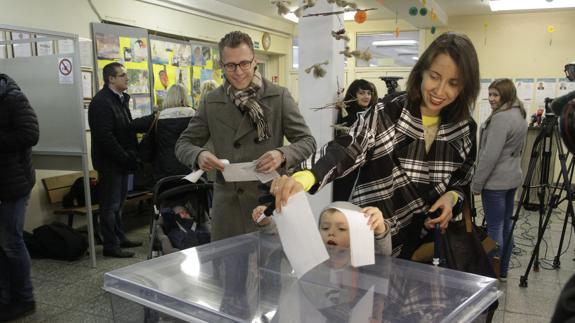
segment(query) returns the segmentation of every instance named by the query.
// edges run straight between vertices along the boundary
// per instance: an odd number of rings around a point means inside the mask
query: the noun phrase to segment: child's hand
[[[362,209],[364,216],[369,218],[368,224],[373,231],[375,235],[381,235],[387,232],[388,229],[384,222],[383,215],[379,208],[375,207],[366,207]]]
[[[252,212],[252,218],[254,222],[256,222],[257,225],[262,226],[266,226],[271,223],[271,219],[268,217],[264,217],[259,223],[258,220],[263,214],[267,207],[264,205],[258,205]]]

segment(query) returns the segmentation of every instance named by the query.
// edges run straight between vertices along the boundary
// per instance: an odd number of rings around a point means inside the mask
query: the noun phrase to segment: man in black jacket
[[[15,319],[35,311],[35,304],[32,284],[30,276],[30,258],[23,239],[23,228],[27,203],[30,196],[31,190],[35,183],[35,173],[31,160],[31,147],[37,144],[39,137],[39,128],[36,115],[29,102],[16,83],[8,76],[0,73],[0,322]]]
[[[118,63],[110,63],[103,68],[104,87],[93,97],[89,107],[89,123],[91,131],[92,149],[92,162],[99,175],[100,207],[100,224],[103,237],[103,256],[123,258],[132,257],[135,253],[120,249],[140,246],[142,243],[128,240],[123,230],[121,211],[127,192],[129,174],[135,170],[137,158],[137,139],[128,105],[131,96],[123,92],[128,89],[128,79],[126,71],[123,65]]]

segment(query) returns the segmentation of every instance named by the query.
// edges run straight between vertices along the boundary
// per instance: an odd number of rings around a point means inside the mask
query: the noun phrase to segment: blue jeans
[[[122,209],[127,193],[128,173],[108,172],[99,172],[99,187],[100,227],[103,240],[103,250],[113,250],[119,248],[121,242],[126,240],[122,222]]]
[[[514,199],[516,188],[508,190],[483,190],[481,194],[483,207],[487,226],[488,235],[496,241],[499,246],[494,255],[500,257],[501,263],[501,268],[500,272],[502,276],[507,276],[511,252],[514,244],[513,238],[511,235],[510,246],[504,245],[507,241],[509,235],[513,233],[511,231],[514,203]],[[507,248],[505,255],[501,254],[504,248]]]
[[[30,257],[23,239],[23,229],[27,203],[29,198],[29,194],[21,198],[13,200],[6,200],[0,201],[0,304],[30,302],[34,300],[30,271],[31,264]]]

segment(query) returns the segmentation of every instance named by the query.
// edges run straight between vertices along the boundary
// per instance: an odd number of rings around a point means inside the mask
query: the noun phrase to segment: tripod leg
[[[570,214],[573,224],[573,207],[572,202],[573,198],[573,194],[571,186],[571,180],[574,163],[573,165],[574,159],[572,157],[569,169],[571,172],[571,176],[569,176],[566,164],[567,156],[563,153],[562,144],[559,140],[559,133],[556,134],[559,154],[559,159],[561,168],[561,172],[560,177],[563,177],[563,185],[562,190],[566,190],[566,200],[568,204],[567,209],[565,216],[559,245],[556,256],[553,263],[553,268],[560,268],[560,257],[562,249],[563,244],[563,240],[566,232],[567,224]],[[552,206],[555,208],[558,206],[559,202],[557,202],[557,205]],[[559,183],[559,180],[556,182]]]
[[[513,234],[516,225],[519,218],[519,214],[522,208],[523,208],[523,204],[528,202],[528,193],[531,188],[531,183],[537,163],[542,134],[540,133],[536,139],[535,139],[527,171],[522,188],[520,198],[516,209],[514,214],[511,228],[509,234],[505,238],[502,248],[501,254],[505,255],[510,247]],[[522,287],[527,287],[527,282],[525,279],[524,286],[520,285]]]
[[[552,213],[553,209],[549,208],[542,227],[539,231],[538,238],[528,265],[524,275],[520,277],[520,282],[519,287],[527,287],[527,282],[529,273],[536,257],[538,257],[538,251],[542,240],[544,235],[545,230],[550,220]],[[552,197],[552,203],[556,202],[554,197]]]

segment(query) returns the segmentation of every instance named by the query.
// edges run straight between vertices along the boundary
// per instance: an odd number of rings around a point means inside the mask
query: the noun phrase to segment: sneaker
[[[32,302],[13,303],[9,305],[4,307],[0,314],[0,322],[6,322],[20,318],[34,313],[36,309],[36,305],[34,301],[30,301]]]
[[[502,282],[507,282],[507,275],[505,274],[506,275],[501,274],[499,278],[499,281]]]

